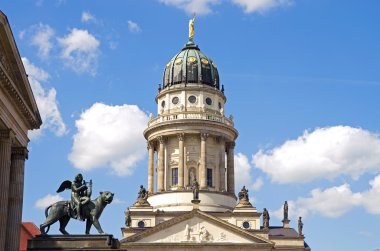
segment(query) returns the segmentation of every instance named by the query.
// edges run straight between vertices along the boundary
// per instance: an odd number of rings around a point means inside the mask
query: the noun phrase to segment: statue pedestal
[[[120,246],[118,239],[113,238],[113,235],[39,235],[34,238],[28,241],[28,251],[37,250],[41,251],[48,250],[105,250],[118,249]]]
[[[288,219],[284,219],[282,220],[283,224],[283,228],[289,228],[289,226],[290,220]]]

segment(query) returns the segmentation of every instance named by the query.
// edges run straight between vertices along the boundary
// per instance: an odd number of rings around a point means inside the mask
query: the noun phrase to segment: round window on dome
[[[206,100],[205,100],[207,105],[212,105],[212,99],[208,97],[207,96]]]
[[[188,56],[188,61],[189,63],[193,63],[196,62],[196,57],[190,56],[189,58]]]
[[[244,229],[249,229],[250,227],[250,223],[248,221],[244,221],[242,225]]]
[[[138,227],[140,228],[144,228],[145,226],[145,222],[141,220],[141,221],[138,222]]]
[[[193,96],[189,96],[188,101],[193,104],[196,103],[197,99],[196,97],[192,95]]]
[[[175,105],[177,105],[179,102],[179,98],[177,97],[175,97],[172,99],[172,103]]]
[[[178,65],[182,63],[182,58],[179,58],[175,60],[175,64]]]
[[[164,100],[161,102],[161,107],[164,108],[165,108],[165,104],[166,104]]]
[[[209,63],[209,61],[207,59],[203,58],[202,57],[201,61],[203,64],[208,65]]]

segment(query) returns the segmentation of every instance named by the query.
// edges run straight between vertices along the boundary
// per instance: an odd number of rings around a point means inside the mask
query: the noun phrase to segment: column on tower
[[[225,157],[226,149],[225,142],[224,138],[221,138],[220,141],[220,166],[219,164],[220,172],[220,190],[222,191],[226,191],[226,172],[225,161]]]
[[[184,187],[184,133],[180,133],[179,135],[178,133],[179,147],[179,153],[178,170],[178,187],[179,189],[183,189]]]
[[[26,147],[12,147],[10,178],[9,186],[8,207],[7,226],[6,241],[5,250],[18,250],[19,246],[20,235],[22,215],[23,198],[24,182],[24,172],[25,160],[27,157],[28,152]]]
[[[5,246],[7,223],[8,197],[9,187],[10,170],[11,160],[11,146],[12,142],[13,134],[11,130],[0,130],[0,173],[1,171],[0,180],[0,250],[5,250]]]
[[[160,136],[157,138],[159,142],[158,157],[158,162],[157,173],[158,171],[157,178],[157,192],[161,192],[164,191],[164,156],[165,152],[164,143],[165,142],[164,137]]]
[[[206,166],[206,142],[208,135],[208,133],[201,133],[201,148],[200,167],[200,187],[201,189],[205,189],[207,188],[207,184],[206,179],[207,181],[206,173],[207,175]]]
[[[148,161],[148,190],[149,194],[153,194],[154,192],[154,151],[155,153],[154,147],[154,143],[153,141],[149,141],[147,142],[148,154],[149,154]]]
[[[227,191],[234,194],[235,193],[234,182],[234,152],[235,142],[228,142],[227,147]]]
[[[214,169],[215,174],[213,175],[214,181],[215,181],[213,185],[214,185],[216,191],[220,191],[220,162],[220,158],[217,157],[216,160],[215,167],[215,171]],[[221,137],[217,137],[215,138],[217,145],[219,145],[221,141]],[[216,156],[219,156],[220,153],[217,152]]]

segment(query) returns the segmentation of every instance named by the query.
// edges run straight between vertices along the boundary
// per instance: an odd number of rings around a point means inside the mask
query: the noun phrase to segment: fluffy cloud
[[[31,40],[31,44],[37,46],[38,48],[38,53],[39,57],[43,59],[47,59],[51,50],[53,47],[52,39],[54,35],[54,30],[48,25],[40,24],[38,25],[34,28],[35,32],[32,37]]]
[[[356,179],[366,172],[373,173],[380,171],[380,136],[371,132],[358,128],[354,128],[347,126],[333,126],[335,127],[319,128],[312,132],[305,131],[303,135],[294,140],[288,140],[283,145],[267,151],[261,150],[253,156],[253,163],[264,172],[268,174],[273,182],[280,183],[297,183],[308,182],[317,179],[327,178],[332,179],[340,175],[349,175],[354,179]]]
[[[64,61],[65,65],[69,68],[78,73],[82,73],[87,72],[91,74],[91,75],[95,75],[97,66],[98,57],[100,53],[99,49],[100,43],[95,37],[86,30],[74,28],[64,37],[57,39],[62,49],[61,57]]]
[[[88,109],[84,111],[76,122],[77,132],[74,136],[74,141],[72,149],[68,159],[78,168],[82,170],[89,170],[107,166],[111,168],[116,175],[132,175],[133,169],[137,162],[144,158],[146,151],[146,143],[143,136],[143,131],[147,124],[148,118],[146,114],[134,105],[111,106],[100,103],[96,103]]]
[[[140,26],[136,23],[130,20],[128,20],[127,25],[128,23],[128,28],[130,32],[137,33],[141,31],[141,30]]]
[[[235,177],[235,190],[238,191],[245,185],[248,189],[253,189],[251,190],[257,191],[262,187],[263,183],[262,177],[258,177],[253,183],[252,181],[252,177],[251,175],[253,168],[249,161],[247,156],[241,153],[237,153],[234,157]]]
[[[61,117],[60,112],[58,108],[58,103],[56,97],[56,90],[53,88],[46,90],[43,88],[40,82],[46,82],[49,78],[49,74],[42,69],[39,68],[30,63],[30,61],[26,58],[22,58],[23,63],[36,100],[37,104],[43,123],[40,129],[36,130],[30,131],[29,136],[31,138],[36,138],[40,136],[44,130],[48,129],[58,136],[62,136],[67,132],[66,127]]]
[[[380,202],[380,175],[379,175],[369,182],[370,187],[368,190],[360,192],[353,192],[349,184],[346,183],[340,186],[336,186],[322,190],[318,188],[311,191],[309,197],[305,198],[301,197],[294,201],[289,201],[289,217],[295,219],[299,216],[303,216],[306,217],[312,214],[319,214],[326,217],[335,218],[341,216],[350,210],[355,207],[363,207],[368,213],[380,215],[380,210],[379,206]],[[271,213],[276,217],[282,220],[283,214],[283,210],[282,207]]]
[[[233,3],[242,7],[246,13],[252,13],[254,12],[263,13],[275,7],[288,6],[294,3],[293,2],[292,0],[231,0],[232,2]]]
[[[44,197],[40,199],[37,200],[35,204],[35,207],[39,209],[44,209],[54,203],[58,201],[64,200],[64,198],[59,195],[53,195],[49,194]]]
[[[208,14],[212,12],[211,7],[211,5],[214,5],[220,3],[220,0],[160,0],[160,2],[165,4],[168,5],[174,6],[185,11],[186,13],[191,14],[195,13],[198,15],[204,15]]]
[[[81,20],[82,22],[87,23],[91,22],[95,22],[96,20],[95,16],[93,16],[90,12],[86,11],[83,11],[82,13]]]

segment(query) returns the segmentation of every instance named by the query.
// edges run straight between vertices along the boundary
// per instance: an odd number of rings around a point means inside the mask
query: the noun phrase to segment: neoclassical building
[[[28,130],[37,129],[42,123],[38,109],[21,59],[11,30],[6,16],[0,10],[0,174],[0,250],[18,250],[19,246],[23,200],[24,170],[25,161],[28,156],[27,146],[29,141],[27,134]]]
[[[243,188],[236,197],[235,185],[234,154],[235,141],[239,133],[234,127],[233,116],[226,117],[224,112],[227,99],[224,93],[224,86],[220,84],[220,80],[217,65],[198,48],[190,34],[188,43],[166,65],[163,75],[163,83],[159,87],[155,100],[157,104],[157,117],[152,116],[144,133],[147,142],[148,158],[148,176],[147,197],[143,187],[140,191],[140,195],[135,204],[126,210],[126,223],[122,230],[123,237],[120,248],[124,250],[290,250],[310,250],[302,234],[303,225],[300,218],[298,232],[290,227],[287,209],[284,204],[284,218],[282,226],[271,226],[266,208],[263,213],[259,211],[249,202],[248,191]]]

